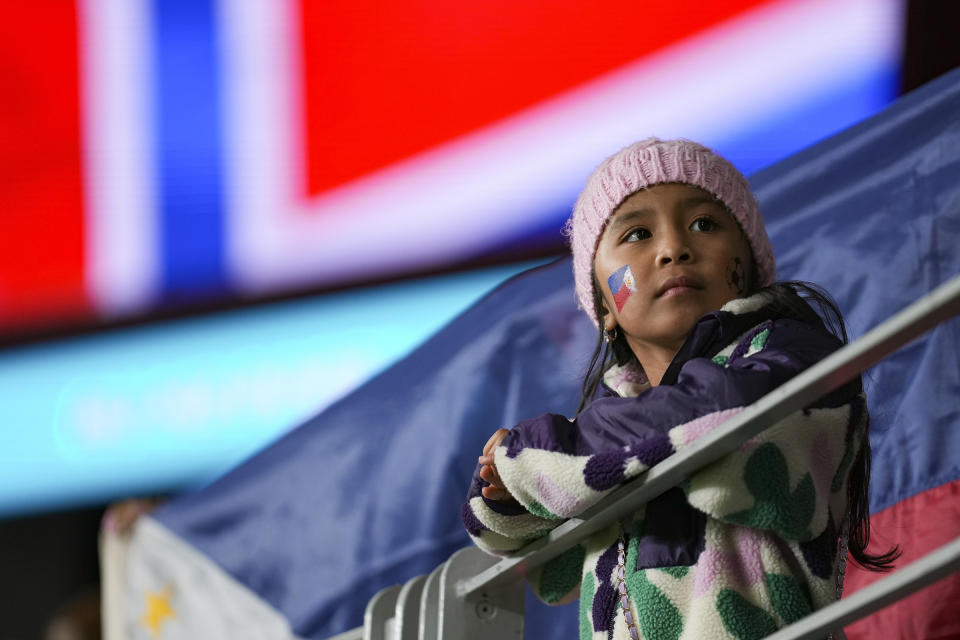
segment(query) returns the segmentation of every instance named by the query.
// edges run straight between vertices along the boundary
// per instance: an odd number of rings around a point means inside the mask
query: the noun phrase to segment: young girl
[[[599,332],[576,419],[547,414],[495,432],[485,447],[461,515],[468,532],[479,547],[496,554],[514,551],[597,502],[611,490],[694,441],[847,342],[842,320],[834,304],[817,289],[798,283],[774,283],[775,265],[772,249],[748,182],[730,163],[703,146],[689,141],[646,139],[611,155],[590,177],[569,222],[577,296]],[[623,522],[594,535],[527,576],[537,595],[550,604],[574,599],[580,586],[580,638],[759,639],[839,598],[847,545],[855,561],[874,570],[889,569],[897,550],[875,557],[864,552],[870,534],[867,495],[870,461],[867,411],[859,378],[754,437],[735,452],[701,470]],[[814,300],[827,322],[804,300]]]

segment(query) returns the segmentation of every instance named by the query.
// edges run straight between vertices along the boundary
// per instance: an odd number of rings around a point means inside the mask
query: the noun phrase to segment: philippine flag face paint
[[[618,312],[621,312],[623,306],[632,293],[636,292],[633,274],[630,269],[629,265],[625,265],[608,277],[608,285],[613,296]]]

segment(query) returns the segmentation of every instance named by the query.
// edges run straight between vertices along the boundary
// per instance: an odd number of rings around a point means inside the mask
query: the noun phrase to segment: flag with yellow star
[[[284,617],[250,590],[220,568],[209,558],[192,547],[151,517],[143,515],[128,536],[105,530],[101,536],[101,556],[104,610],[103,631],[105,640],[166,640],[196,638],[207,640],[298,640]]]

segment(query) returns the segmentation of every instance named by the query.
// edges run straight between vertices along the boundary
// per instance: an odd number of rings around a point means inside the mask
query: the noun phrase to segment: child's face
[[[635,354],[641,346],[678,350],[698,319],[729,301],[745,294],[746,278],[752,268],[749,244],[736,221],[712,195],[696,187],[673,183],[658,185],[631,195],[614,211],[599,242],[594,265],[606,312],[601,322],[607,331],[619,326]]]

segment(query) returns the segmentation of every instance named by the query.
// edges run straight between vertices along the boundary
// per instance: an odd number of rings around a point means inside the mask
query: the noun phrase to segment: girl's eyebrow
[[[627,225],[639,218],[645,218],[654,215],[655,211],[650,208],[642,208],[633,210],[625,211],[616,214],[610,225],[611,230],[615,231],[622,227]]]

